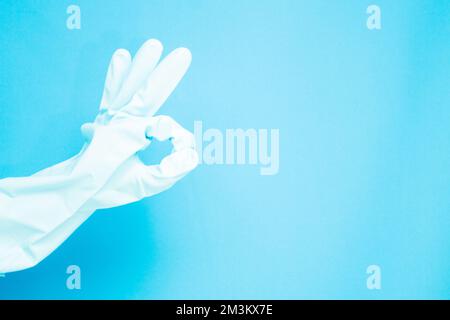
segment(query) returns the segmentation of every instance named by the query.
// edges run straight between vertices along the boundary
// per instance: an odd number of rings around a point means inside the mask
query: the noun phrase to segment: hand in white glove
[[[174,51],[157,66],[163,48],[157,40],[150,40],[143,45],[132,62],[129,53],[124,50],[119,50],[114,54],[108,73],[100,113],[93,124],[84,125],[82,130],[89,141],[78,155],[60,164],[42,171],[31,177],[0,180],[0,272],[9,272],[24,269],[35,265],[49,254],[58,246],[85,220],[97,209],[111,207],[135,201],[162,191],[168,188],[196,166],[198,161],[194,148],[192,135],[170,118],[165,116],[151,117],[172,92],[188,68],[191,58],[189,51],[182,48]],[[171,139],[174,145],[174,152],[168,156],[157,166],[145,166],[135,154],[148,146],[150,135],[160,140]]]

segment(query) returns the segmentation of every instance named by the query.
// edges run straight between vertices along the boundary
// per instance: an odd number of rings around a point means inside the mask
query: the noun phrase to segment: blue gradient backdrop
[[[161,110],[192,130],[194,120],[202,120],[205,128],[280,128],[280,173],[274,176],[260,176],[256,166],[202,166],[169,191],[136,204],[95,213],[73,236],[37,267],[0,278],[0,298],[116,298],[120,299],[305,298],[450,298],[450,6],[448,0],[358,1],[164,1],[134,0],[22,1],[2,0],[0,6],[0,178],[27,175],[74,155],[83,143],[78,127],[95,116],[109,59],[115,48],[124,47],[134,52],[144,40],[154,36],[163,42],[166,53],[180,45],[191,48],[194,63],[183,81]],[[366,7],[374,2],[382,9],[382,31],[369,31],[366,27]],[[67,265],[78,264],[82,271],[82,291],[68,291],[65,286]],[[373,291],[366,289],[366,267],[374,263],[382,267],[382,289]],[[82,29],[71,31],[66,28],[66,7],[72,3],[81,6]]]

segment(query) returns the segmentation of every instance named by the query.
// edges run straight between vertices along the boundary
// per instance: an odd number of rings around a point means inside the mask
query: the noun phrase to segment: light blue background
[[[202,166],[169,191],[129,206],[98,212],[44,262],[32,269],[0,277],[0,298],[136,298],[140,299],[253,298],[354,298],[369,299],[392,298],[450,298],[450,58],[450,7],[448,0],[416,1],[295,1],[168,1],[132,0],[24,1],[2,0],[0,6],[0,178],[29,174],[70,157],[78,151],[83,143],[78,126],[95,117],[109,60],[113,51],[122,46],[134,52],[148,37],[161,39],[166,53],[178,46],[188,46],[194,55],[191,70],[160,112],[169,114],[192,130],[194,120],[202,120],[205,128],[280,128],[280,173],[275,176],[260,176],[256,166]],[[366,7],[375,2],[382,10],[382,31],[369,31],[366,27]],[[66,290],[66,266],[76,264],[82,268],[82,291]],[[366,267],[374,263],[382,267],[382,291],[366,289]],[[81,7],[82,30],[69,31],[66,27],[66,7],[73,2]]]

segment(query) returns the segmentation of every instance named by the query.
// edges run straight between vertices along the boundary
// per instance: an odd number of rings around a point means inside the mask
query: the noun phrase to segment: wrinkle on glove
[[[149,40],[140,48],[133,61],[126,50],[120,49],[114,54],[109,67],[99,113],[94,123],[83,125],[82,131],[88,141],[77,156],[25,178],[9,178],[0,180],[0,273],[22,270],[36,265],[52,252],[94,212],[98,209],[109,208],[137,201],[168,189],[197,165],[198,159],[192,134],[169,117],[165,116],[152,117],[174,89],[188,68],[191,58],[189,51],[183,48],[174,51],[158,65],[163,46],[156,40]],[[150,138],[173,141],[173,152],[155,166],[145,166],[136,154],[150,145]]]

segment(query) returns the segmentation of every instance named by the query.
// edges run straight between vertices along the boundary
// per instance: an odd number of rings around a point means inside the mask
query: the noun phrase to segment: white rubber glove
[[[82,131],[92,139],[76,157],[27,178],[11,178],[0,180],[0,272],[10,272],[32,267],[43,259],[55,249],[84,221],[97,209],[126,204],[165,190],[196,166],[198,159],[193,147],[193,136],[169,118],[163,116],[150,118],[170,94],[185,73],[190,63],[190,52],[186,49],[177,49],[155,68],[162,52],[162,47],[158,41],[150,40],[140,49],[132,63],[126,51],[120,50],[115,53],[108,74],[101,106],[101,111],[94,124],[84,126]],[[159,166],[146,166],[137,158],[136,153],[149,145],[148,133],[159,139],[173,138],[174,152],[163,160]]]

